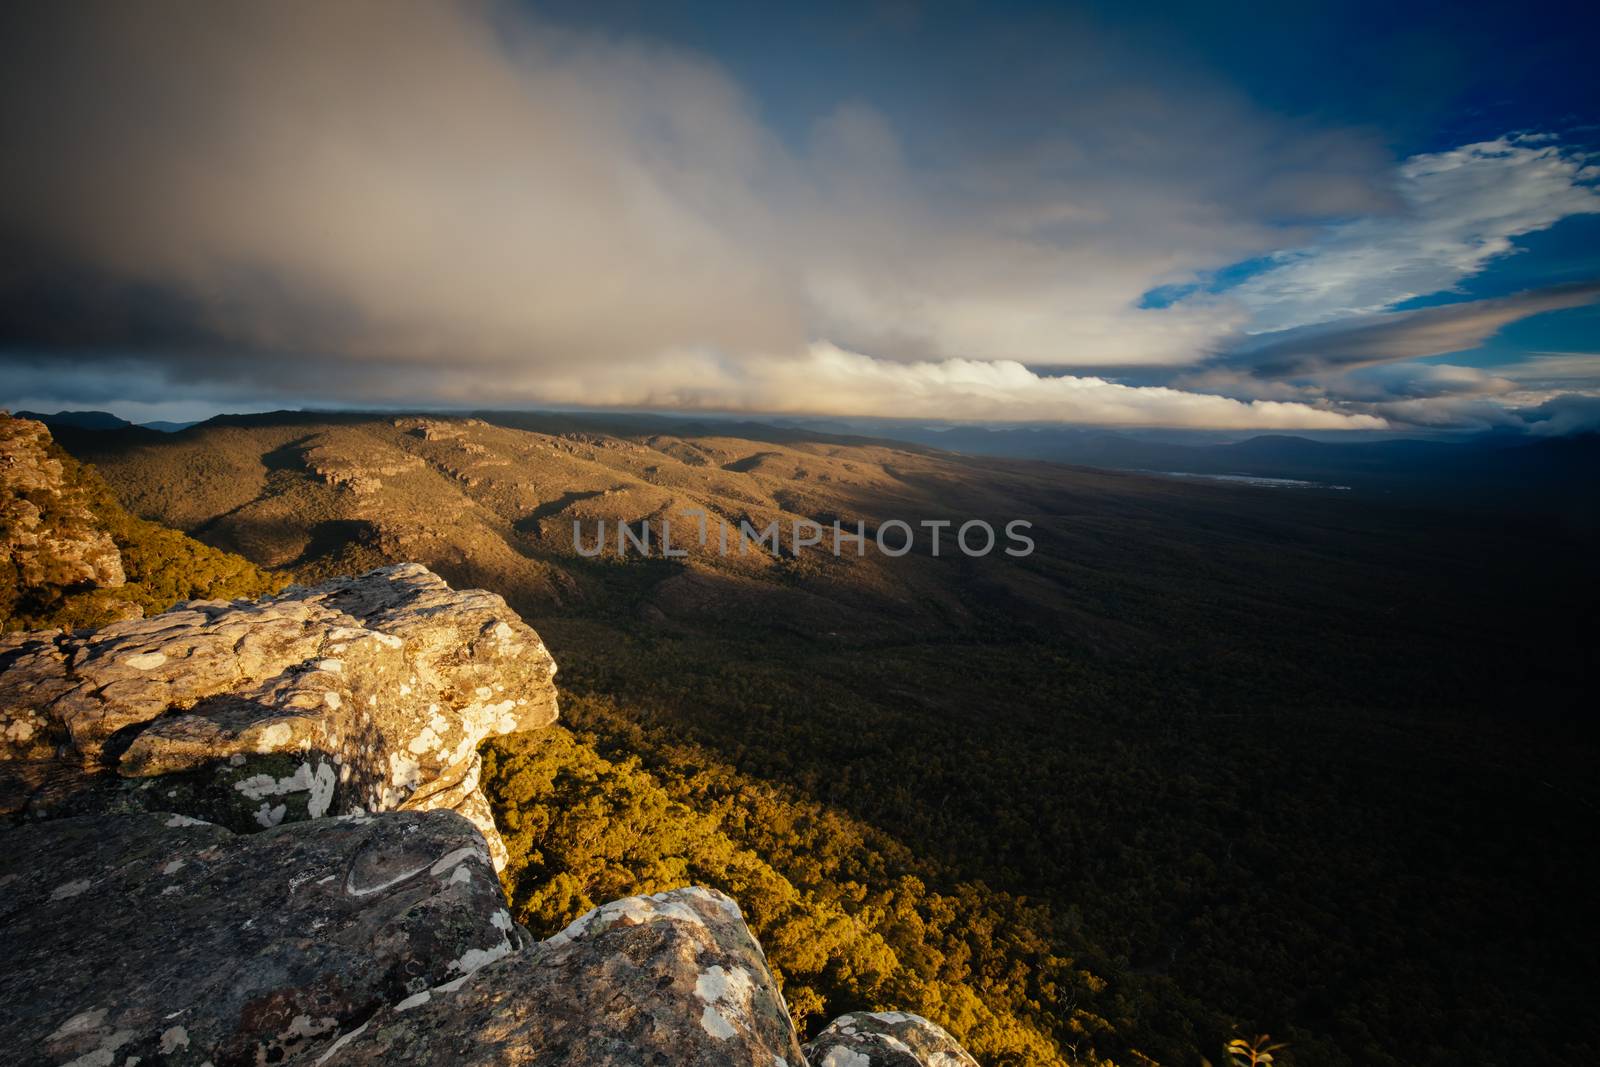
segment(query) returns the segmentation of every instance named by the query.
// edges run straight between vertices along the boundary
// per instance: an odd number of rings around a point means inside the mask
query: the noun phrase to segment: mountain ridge
[[[921,448],[972,456],[1042,461],[1151,475],[1247,476],[1306,483],[1309,488],[1337,487],[1370,496],[1404,499],[1477,512],[1502,509],[1509,503],[1593,530],[1600,525],[1600,433],[1586,432],[1547,437],[1490,430],[1475,434],[1338,441],[1279,433],[1257,434],[1226,443],[1186,443],[1108,429],[1039,427],[931,426],[877,419],[860,425],[840,420],[719,418],[644,413],[480,411],[420,413],[420,417],[475,418],[511,427],[555,429],[559,432],[607,432],[732,437],[789,444],[822,434],[839,444]],[[351,417],[346,413],[284,410],[242,415],[217,415],[171,433],[202,426],[248,427]],[[66,413],[104,417],[91,426],[69,421],[59,426],[70,442],[75,434],[127,433],[132,441],[151,428],[97,424],[109,420],[126,423],[108,412]],[[109,447],[91,436],[82,442],[90,450]]]

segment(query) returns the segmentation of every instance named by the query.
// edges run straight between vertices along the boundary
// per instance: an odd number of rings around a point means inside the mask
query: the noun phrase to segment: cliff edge
[[[974,1060],[931,1021],[897,1012],[845,1015],[803,1049],[776,981],[733,899],[694,886],[605,904],[541,943],[513,922],[497,874],[506,854],[479,783],[478,745],[489,735],[541,728],[556,721],[555,663],[538,636],[494,593],[454,590],[426,568],[407,563],[257,601],[192,601],[150,618],[121,620],[89,632],[37,631],[0,638],[0,811],[14,826],[0,832],[0,923],[8,965],[0,974],[0,1038],[22,1064],[127,1067],[350,1064],[755,1065],[762,1067],[974,1067]]]

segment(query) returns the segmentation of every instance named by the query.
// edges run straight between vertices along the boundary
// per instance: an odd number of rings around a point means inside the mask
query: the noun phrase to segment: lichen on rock
[[[374,818],[324,819],[245,836],[178,814],[102,815],[51,820],[6,831],[0,863],[0,922],[6,926],[7,966],[0,970],[0,1037],[20,1062],[195,1065],[287,1062],[322,1037],[349,1028],[383,1006],[464,974],[463,963],[499,957],[528,942],[526,934],[511,924],[482,837],[468,822],[449,812],[405,812]]]
[[[713,890],[690,887],[645,897],[627,898],[595,909],[552,938],[483,967],[464,981],[456,981],[375,1014],[359,1031],[336,1039],[339,1064],[415,1063],[433,1065],[537,1064],[558,1067],[588,1065],[667,1064],[695,1067],[738,1065],[804,1067],[805,1061],[784,1004],[761,951],[731,899]]]
[[[141,808],[145,792],[153,803],[182,809],[243,831],[332,814],[448,808],[463,814],[483,831],[499,867],[505,852],[479,787],[479,745],[487,736],[547,726],[557,718],[553,660],[537,635],[493,593],[454,590],[421,565],[404,564],[255,602],[194,601],[152,618],[116,623],[87,634],[48,632],[10,636],[0,647],[0,742],[12,758],[38,758],[48,746],[63,758],[113,770],[124,779],[158,780],[123,800]]]
[[[903,1012],[853,1012],[835,1019],[811,1042],[804,1047],[809,1067],[978,1067],[977,1063],[942,1027],[919,1015]]]

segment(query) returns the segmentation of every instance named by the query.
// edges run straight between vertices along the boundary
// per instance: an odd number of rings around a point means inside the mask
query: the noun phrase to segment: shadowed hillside
[[[1239,1024],[1289,1039],[1295,1064],[1585,1061],[1596,1050],[1582,991],[1596,952],[1569,932],[1590,925],[1594,834],[1587,638],[1567,621],[1590,615],[1594,546],[1501,516],[1469,528],[1426,508],[1165,480],[749,425],[572,416],[397,417],[283,414],[220,419],[177,433],[62,431],[63,441],[98,466],[129,510],[264,565],[311,579],[400,559],[422,562],[454,583],[500,591],[544,636],[557,660],[577,756],[506,744],[492,754],[489,790],[513,829],[519,919],[550,927],[592,896],[672,883],[687,863],[702,879],[769,879],[771,900],[805,899],[798,923],[855,922],[877,939],[860,966],[887,967],[882,982],[785,957],[784,939],[762,931],[799,1011],[823,1019],[885,995],[947,1023],[988,1064],[1111,1058],[1191,1062]],[[794,546],[790,525],[801,519],[873,531],[892,520],[1029,521],[1030,556],[929,554],[925,536],[902,558]],[[683,558],[619,556],[616,524],[657,531],[668,520]],[[781,551],[718,552],[718,522],[783,527]],[[527,816],[579,802],[610,813],[594,840]],[[947,995],[978,988],[999,1019],[963,1018]],[[589,544],[603,520],[611,547],[592,560],[574,550],[574,521]],[[708,515],[711,535],[700,545],[693,509]]]

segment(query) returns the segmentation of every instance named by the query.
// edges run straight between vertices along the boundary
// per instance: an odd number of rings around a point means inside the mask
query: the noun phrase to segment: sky
[[[102,408],[142,421],[284,407],[605,408],[1248,431],[1569,433],[1600,428],[1600,16],[1591,5],[1415,4],[651,4],[640,2],[84,2],[6,4],[0,31],[0,404],[16,409]]]

